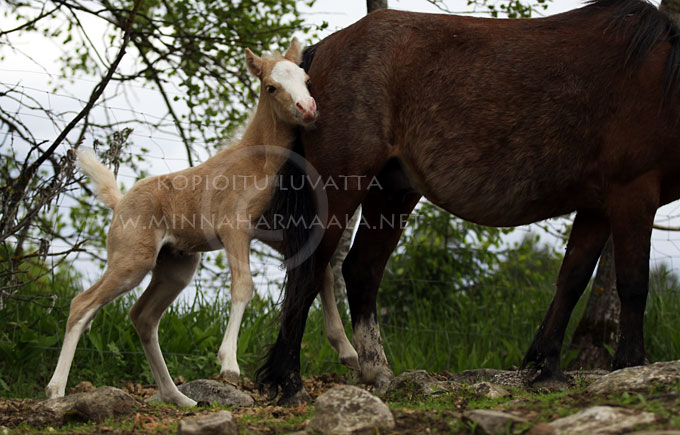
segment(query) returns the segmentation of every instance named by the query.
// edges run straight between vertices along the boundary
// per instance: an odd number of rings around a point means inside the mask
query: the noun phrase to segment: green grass
[[[451,371],[485,367],[507,369],[519,364],[553,295],[545,288],[522,288],[518,285],[514,290],[483,289],[474,293],[458,292],[446,304],[420,299],[409,306],[408,314],[397,317],[384,316],[380,319],[386,354],[396,374],[411,369],[421,368],[432,372]],[[0,397],[44,397],[43,390],[55,367],[72,296],[80,289],[69,272],[53,275],[52,280],[24,288],[19,295],[23,297],[45,296],[54,293],[58,296],[50,313],[46,299],[37,299],[41,304],[5,298],[0,314]],[[122,386],[129,382],[144,384],[154,383],[149,368],[128,313],[134,298],[124,297],[104,307],[95,319],[91,329],[81,338],[70,374],[68,388],[84,380],[100,385]],[[208,302],[208,298],[202,298],[193,306],[172,306],[163,318],[159,330],[161,344],[171,375],[188,379],[207,378],[217,373],[216,352],[225,329],[229,310],[228,302]],[[650,361],[680,359],[680,290],[670,289],[651,293],[647,307],[645,337]],[[243,321],[239,342],[239,362],[244,375],[253,376],[269,344],[274,342],[278,329],[278,307],[273,300],[255,297],[249,306]],[[330,372],[344,374],[348,371],[338,361],[337,355],[326,340],[321,309],[315,304],[308,320],[302,348],[302,373],[306,376]],[[571,332],[580,317],[580,304],[569,327]],[[350,324],[346,321],[347,334],[351,337]],[[570,357],[565,351],[562,364]],[[569,343],[569,331],[565,343]]]

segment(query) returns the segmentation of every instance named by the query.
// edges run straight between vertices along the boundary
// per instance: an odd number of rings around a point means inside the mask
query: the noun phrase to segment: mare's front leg
[[[522,362],[522,369],[531,366],[541,372],[533,382],[542,382],[555,380],[560,381],[565,380],[560,368],[560,353],[565,332],[572,312],[578,300],[584,291],[591,277],[596,264],[610,233],[609,222],[605,216],[597,212],[581,210],[577,212],[572,228],[563,262],[561,266],[556,286],[556,292],[534,339]]]
[[[393,377],[384,352],[378,323],[376,302],[379,287],[388,259],[398,243],[403,230],[403,225],[419,200],[421,195],[409,191],[404,193],[381,190],[371,190],[362,204],[362,213],[360,226],[351,249],[343,264],[343,275],[346,283],[348,300],[353,324],[353,342],[359,355],[360,379],[375,386],[378,391],[385,389]]]
[[[237,345],[240,326],[246,307],[253,295],[253,284],[249,260],[249,255],[251,236],[249,232],[240,230],[236,228],[226,228],[220,231],[220,237],[226,251],[232,279],[231,292],[231,309],[226,331],[218,353],[218,361],[221,367],[220,372],[221,376],[232,381],[239,381],[240,371],[237,360]]]
[[[294,406],[312,400],[304,389],[300,373],[300,356],[302,339],[309,310],[318,293],[318,289],[323,288],[325,273],[330,258],[336,247],[344,229],[342,225],[344,212],[350,214],[356,207],[356,203],[349,203],[339,211],[337,202],[335,210],[330,211],[329,216],[335,216],[340,225],[327,228],[321,243],[314,253],[299,265],[288,268],[281,318],[281,326],[276,341],[269,349],[265,363],[257,372],[257,382],[261,389],[269,388],[269,392],[275,395],[281,390],[280,405]]]

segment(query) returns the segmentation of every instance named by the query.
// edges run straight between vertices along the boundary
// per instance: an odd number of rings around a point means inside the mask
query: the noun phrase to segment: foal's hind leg
[[[113,254],[109,259],[109,265],[101,279],[86,291],[76,296],[72,301],[63,344],[60,353],[56,369],[46,389],[47,396],[51,398],[64,396],[67,379],[79,338],[84,330],[91,322],[100,308],[107,303],[138,285],[144,277],[153,267],[156,253],[150,248],[146,254],[142,253],[133,259],[128,258],[118,254]]]
[[[341,362],[348,367],[355,370],[360,370],[358,355],[356,351],[347,338],[342,321],[339,314],[333,290],[334,283],[334,279],[330,264],[327,267],[324,275],[323,286],[320,293],[324,315],[324,323],[327,337],[331,345],[338,353]]]
[[[556,286],[556,292],[536,335],[522,362],[522,369],[531,364],[541,373],[535,380],[541,382],[554,379],[562,379],[563,375],[560,369],[560,352],[565,331],[574,307],[585,289],[592,274],[595,266],[610,233],[609,222],[605,216],[592,211],[579,211],[574,220],[565,255],[559,274]]]
[[[200,259],[200,254],[192,254],[184,255],[173,251],[169,248],[163,248],[159,253],[156,266],[153,271],[151,282],[145,291],[132,308],[130,312],[130,316],[138,334],[151,369],[155,381],[158,386],[161,401],[173,403],[179,406],[193,407],[196,402],[182,394],[175,385],[169,373],[160,348],[158,338],[158,326],[163,313],[192,279]]]
[[[227,327],[223,340],[218,352],[218,360],[221,366],[221,376],[234,381],[239,380],[240,372],[237,360],[237,345],[240,326],[245,309],[253,294],[253,284],[249,261],[249,254],[251,237],[249,233],[230,228],[221,231],[220,237],[227,253],[228,261],[231,273],[232,282],[231,291],[231,310]]]
[[[376,303],[378,290],[388,259],[396,246],[403,230],[400,224],[411,212],[421,196],[410,192],[404,195],[375,190],[370,192],[362,204],[362,222],[352,247],[343,264],[343,273],[347,288],[347,292],[354,330],[353,341],[359,356],[361,380],[375,385],[377,389],[385,389],[393,376],[384,353],[378,324]]]

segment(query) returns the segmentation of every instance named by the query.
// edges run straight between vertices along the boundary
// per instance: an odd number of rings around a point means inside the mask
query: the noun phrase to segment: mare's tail
[[[108,207],[112,209],[116,206],[123,196],[116,182],[115,175],[97,159],[97,157],[92,150],[87,149],[78,151],[78,159],[77,163],[84,174],[88,176],[95,185],[95,196]]]

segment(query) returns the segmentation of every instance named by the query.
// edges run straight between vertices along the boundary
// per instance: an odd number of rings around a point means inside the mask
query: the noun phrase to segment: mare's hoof
[[[574,385],[574,381],[565,375],[561,371],[557,373],[549,373],[543,372],[530,381],[530,387],[535,390],[547,392],[558,391],[568,389]]]
[[[312,398],[306,391],[303,386],[302,389],[298,391],[291,396],[284,395],[279,401],[278,403],[280,406],[291,407],[296,407],[302,404],[312,403]]]
[[[373,392],[376,394],[384,394],[387,390],[391,383],[394,377],[390,371],[389,375],[384,373],[379,375],[375,377],[371,383],[373,387]]]

